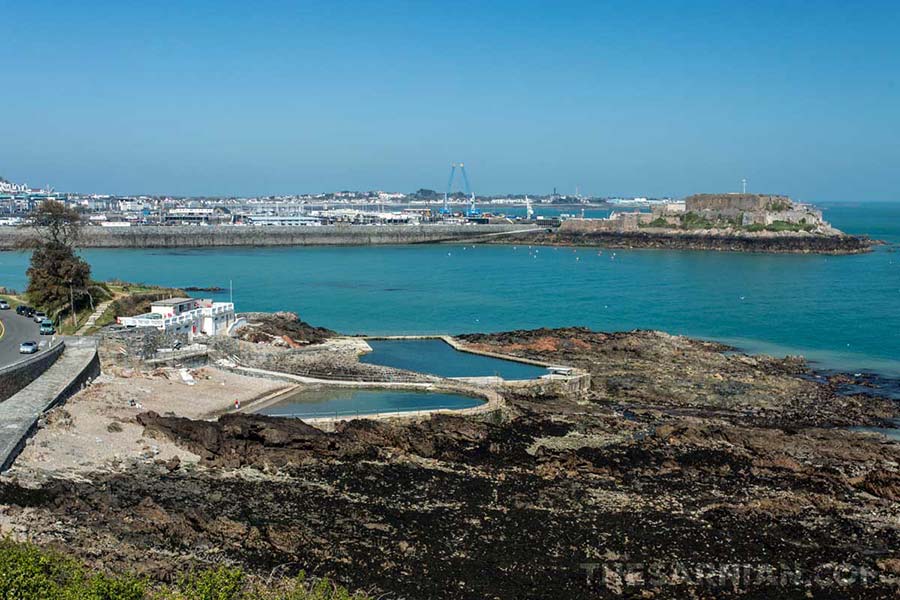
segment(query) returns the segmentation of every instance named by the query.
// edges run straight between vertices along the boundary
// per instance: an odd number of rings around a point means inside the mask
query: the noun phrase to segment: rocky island
[[[677,202],[653,206],[652,212],[615,212],[605,219],[574,218],[563,221],[559,227],[535,232],[525,232],[489,240],[490,243],[507,243],[573,246],[596,246],[612,248],[643,248],[777,253],[856,254],[870,251],[877,242],[866,237],[845,234],[824,220],[821,211],[810,205],[795,202],[786,196],[754,194],[696,194]]]
[[[596,598],[890,597],[900,590],[900,443],[852,427],[890,427],[900,413],[897,404],[877,393],[860,394],[852,376],[826,377],[812,373],[802,359],[744,355],[722,345],[651,331],[607,333],[575,328],[464,335],[453,340],[462,349],[564,366],[570,379],[475,384],[358,363],[359,338],[345,338],[283,314],[250,316],[244,333],[234,338],[196,340],[189,367],[117,350],[127,333],[119,332],[102,342],[103,376],[47,416],[15,464],[0,480],[0,532],[65,550],[98,570],[135,572],[162,583],[194,565],[238,565],[269,580],[302,571],[384,598]],[[253,405],[311,378],[477,386],[497,400],[483,411],[311,422],[253,414]]]

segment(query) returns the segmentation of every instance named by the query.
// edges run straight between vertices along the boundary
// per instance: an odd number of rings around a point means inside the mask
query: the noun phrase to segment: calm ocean
[[[602,330],[649,328],[725,341],[751,352],[803,354],[822,368],[875,371],[887,375],[900,376],[900,203],[842,204],[823,205],[827,219],[846,232],[866,234],[890,243],[870,254],[857,256],[799,256],[685,251],[568,249],[501,246],[425,246],[185,250],[87,250],[82,253],[93,266],[95,277],[178,286],[233,286],[238,311],[295,310],[307,322],[349,333],[392,334],[493,331],[523,328],[583,325]],[[0,253],[0,285],[24,289],[27,256],[20,253]]]

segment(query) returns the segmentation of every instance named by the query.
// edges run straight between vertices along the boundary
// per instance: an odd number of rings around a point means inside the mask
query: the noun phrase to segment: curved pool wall
[[[360,362],[390,367],[451,378],[466,377],[483,377],[498,376],[508,381],[535,379],[547,374],[548,370],[544,367],[457,350],[440,338],[429,339],[367,339],[372,352],[361,356]]]
[[[334,418],[424,411],[469,409],[484,405],[485,399],[455,393],[400,389],[371,388],[327,387],[319,389],[297,391],[281,398],[276,402],[253,411],[256,414],[271,416],[311,419],[324,418]]]

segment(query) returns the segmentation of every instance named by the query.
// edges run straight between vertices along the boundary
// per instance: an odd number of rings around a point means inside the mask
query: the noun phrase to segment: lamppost
[[[78,327],[78,319],[75,313],[75,289],[72,285],[74,281],[69,281],[69,308],[72,312],[72,327]],[[86,288],[79,288],[77,292],[87,294],[91,305],[91,312],[94,312],[94,295]]]

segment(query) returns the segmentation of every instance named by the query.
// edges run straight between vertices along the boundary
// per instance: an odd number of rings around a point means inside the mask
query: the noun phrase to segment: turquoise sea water
[[[483,400],[462,395],[387,389],[364,389],[330,388],[324,390],[299,392],[282,400],[276,404],[261,409],[256,413],[273,416],[309,418],[350,416],[377,413],[439,409],[460,409],[478,406]]]
[[[513,361],[505,360],[458,351],[442,340],[367,340],[373,352],[360,357],[361,362],[398,368],[447,377],[470,377],[499,376],[507,380],[519,380],[536,378],[549,373],[545,368]]]
[[[860,256],[805,256],[686,251],[638,250],[599,251],[590,249],[426,245],[386,247],[238,248],[205,250],[87,250],[82,253],[91,262],[96,277],[179,286],[223,286],[234,281],[234,300],[239,311],[293,310],[308,322],[345,332],[379,335],[496,331],[525,328],[583,325],[602,330],[650,328],[726,341],[752,352],[803,354],[825,368],[874,371],[888,375],[900,374],[900,203],[826,205],[825,215],[834,225],[851,233],[867,234],[893,244]],[[0,252],[0,285],[24,289],[27,255]]]

